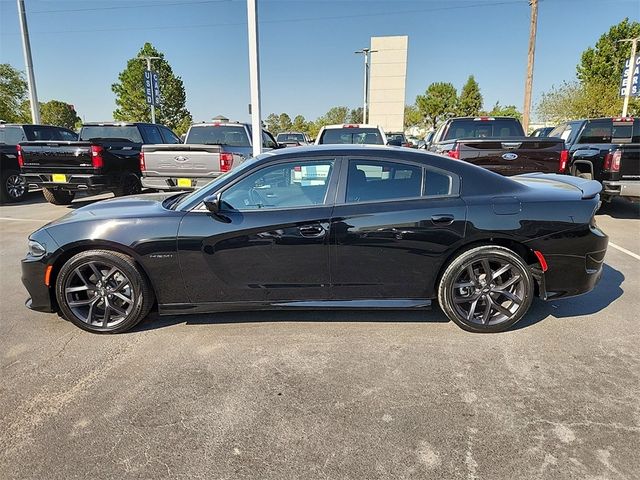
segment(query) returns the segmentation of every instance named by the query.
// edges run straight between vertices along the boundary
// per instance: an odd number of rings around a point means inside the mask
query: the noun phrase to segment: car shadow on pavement
[[[637,220],[640,219],[640,202],[634,202],[621,198],[614,198],[610,203],[603,203],[600,209],[597,213],[597,215],[606,215],[616,219],[633,219]]]
[[[166,327],[183,323],[187,325],[279,322],[324,322],[419,323],[445,323],[449,321],[435,302],[431,310],[398,311],[394,310],[366,310],[362,311],[352,310],[286,310],[229,312],[161,317],[155,312],[133,329],[132,333]],[[510,331],[522,329],[533,325],[550,317],[563,318],[585,316],[595,314],[606,308],[623,294],[621,286],[625,278],[622,273],[605,264],[602,278],[594,290],[588,294],[573,298],[553,300],[548,302],[536,299],[526,317],[516,324]]]

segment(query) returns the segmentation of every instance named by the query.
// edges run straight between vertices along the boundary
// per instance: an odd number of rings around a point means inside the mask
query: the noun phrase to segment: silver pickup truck
[[[144,187],[162,191],[181,190],[193,190],[201,187],[217,177],[236,167],[252,156],[251,125],[240,123],[194,123],[187,132],[184,144],[143,145],[140,156],[141,180]],[[263,151],[280,147],[270,133],[262,130]]]

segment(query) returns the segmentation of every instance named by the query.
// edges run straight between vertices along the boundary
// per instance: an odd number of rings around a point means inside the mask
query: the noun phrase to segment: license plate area
[[[177,181],[177,186],[179,187],[186,188],[190,188],[192,187],[192,183],[191,179],[187,178],[178,178]]]
[[[65,174],[52,174],[52,181],[55,183],[65,183],[67,182],[67,178]]]

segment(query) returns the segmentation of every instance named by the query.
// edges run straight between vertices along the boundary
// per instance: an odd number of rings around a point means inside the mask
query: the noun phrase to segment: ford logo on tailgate
[[[514,160],[518,158],[518,155],[514,153],[504,153],[502,156],[503,159],[508,160]]]
[[[183,163],[187,161],[188,159],[188,157],[182,156],[177,156],[173,159],[177,162]]]

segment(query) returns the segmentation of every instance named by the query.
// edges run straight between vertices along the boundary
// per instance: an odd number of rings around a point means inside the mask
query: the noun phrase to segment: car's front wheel
[[[64,317],[79,327],[92,332],[103,333],[120,333],[132,328],[148,314],[154,302],[154,294],[145,276],[131,258],[118,252],[103,250],[91,250],[74,255],[62,266],[56,280],[56,299]]]
[[[438,290],[438,298],[440,306],[448,318],[466,330],[477,332],[498,332],[508,329],[521,319],[528,311],[534,295],[534,282],[529,268],[521,257],[512,250],[497,246],[481,246],[463,252],[450,263],[442,276]]]

